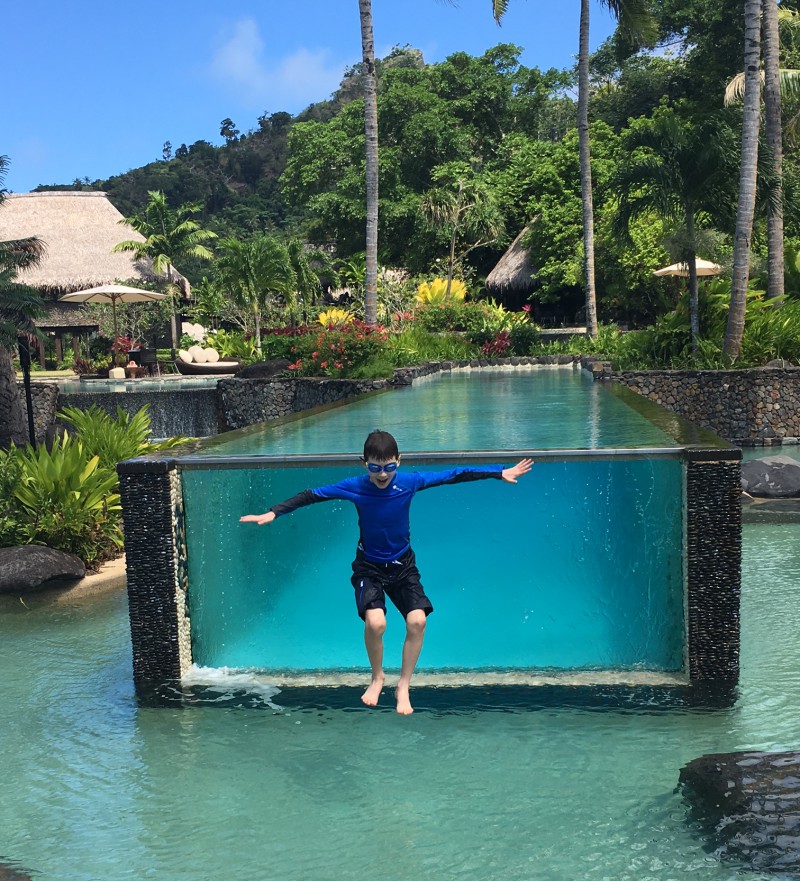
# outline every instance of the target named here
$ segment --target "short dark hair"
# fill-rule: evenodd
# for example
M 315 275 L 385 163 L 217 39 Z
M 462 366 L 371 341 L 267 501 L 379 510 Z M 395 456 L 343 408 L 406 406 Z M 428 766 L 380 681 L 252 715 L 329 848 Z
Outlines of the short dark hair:
M 387 432 L 380 430 L 374 430 L 367 436 L 364 446 L 363 458 L 366 461 L 371 459 L 378 462 L 384 462 L 395 458 L 399 458 L 399 453 L 397 443 L 394 437 Z

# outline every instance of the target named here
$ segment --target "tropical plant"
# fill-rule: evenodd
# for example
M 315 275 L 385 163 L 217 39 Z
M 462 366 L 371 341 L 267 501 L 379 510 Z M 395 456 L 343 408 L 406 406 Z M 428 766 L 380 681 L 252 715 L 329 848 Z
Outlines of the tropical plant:
M 578 126 L 583 225 L 583 253 L 587 332 L 591 337 L 597 334 L 597 316 L 594 261 L 594 219 L 589 134 L 589 34 L 590 0 L 581 0 L 578 64 Z M 603 0 L 604 5 L 609 8 L 619 22 L 621 32 L 631 45 L 649 43 L 655 35 L 655 21 L 651 13 L 649 0 Z M 492 9 L 495 19 L 499 24 L 508 7 L 510 0 L 492 0 Z
M 448 234 L 449 246 L 446 296 L 450 293 L 456 261 L 461 261 L 473 250 L 494 243 L 503 236 L 505 229 L 504 219 L 494 192 L 486 183 L 478 178 L 466 163 L 452 163 L 433 170 L 432 179 L 436 185 L 425 193 L 422 200 L 422 210 L 430 226 L 436 229 L 442 229 Z M 456 248 L 459 242 L 461 246 L 457 254 Z
M 174 301 L 177 291 L 173 283 L 172 271 L 175 264 L 188 257 L 205 260 L 212 259 L 212 253 L 204 242 L 217 238 L 217 234 L 200 226 L 192 217 L 202 210 L 199 204 L 187 203 L 174 210 L 170 209 L 165 194 L 160 191 L 148 191 L 149 200 L 142 214 L 126 217 L 123 221 L 145 237 L 145 241 L 127 240 L 119 243 L 111 250 L 116 251 L 132 252 L 136 259 L 149 259 L 156 274 L 167 276 L 167 284 L 172 306 L 172 348 L 177 349 L 178 332 Z
M 355 320 L 355 316 L 348 310 L 342 308 L 334 307 L 320 313 L 317 318 L 318 322 L 325 327 L 332 327 L 345 325 L 351 323 Z
M 722 120 L 713 118 L 699 125 L 683 118 L 672 108 L 662 107 L 649 119 L 634 120 L 621 140 L 627 157 L 619 165 L 610 185 L 619 198 L 615 226 L 617 233 L 629 237 L 631 225 L 635 220 L 654 215 L 680 228 L 681 253 L 680 260 L 688 264 L 690 301 L 690 323 L 692 344 L 696 348 L 700 333 L 696 258 L 699 240 L 698 224 L 726 198 L 732 173 L 731 150 L 728 143 L 732 134 Z
M 257 356 L 261 355 L 261 324 L 262 314 L 276 296 L 290 298 L 296 289 L 296 278 L 287 248 L 275 238 L 267 235 L 261 235 L 245 241 L 230 237 L 219 240 L 216 266 L 219 281 L 237 304 L 248 310 L 251 316 L 253 337 Z
M 316 334 L 310 334 L 297 338 L 292 350 L 295 359 L 289 369 L 302 376 L 325 376 L 342 377 L 351 375 L 351 372 L 373 359 L 387 348 L 388 332 L 382 328 L 368 325 L 364 322 L 355 320 L 338 326 L 332 326 Z
M 13 490 L 13 497 L 18 507 L 17 511 L 19 530 L 26 543 L 39 543 L 77 555 L 88 566 L 92 566 L 116 554 L 123 544 L 120 497 L 117 492 L 118 477 L 112 468 L 101 465 L 99 455 L 89 455 L 80 441 L 66 435 L 56 439 L 50 448 L 44 445 L 37 449 L 12 447 L 10 451 L 1 453 L 1 457 L 13 457 L 19 480 Z
M 438 305 L 453 302 L 463 302 L 467 295 L 466 285 L 460 280 L 454 280 L 448 277 L 448 279 L 436 278 L 429 282 L 423 281 L 418 285 L 416 301 L 421 304 Z
M 310 312 L 315 309 L 322 289 L 322 278 L 335 287 L 338 283 L 338 277 L 330 257 L 324 250 L 310 247 L 298 239 L 291 239 L 287 244 L 289 259 L 295 275 L 295 289 L 287 299 L 287 304 L 291 327 L 295 326 L 302 312 L 303 324 L 308 322 Z
M 256 348 L 253 338 L 245 336 L 242 332 L 219 329 L 208 334 L 206 338 L 206 346 L 219 352 L 221 359 L 235 359 L 243 361 L 252 360 L 256 354 Z M 263 338 L 262 340 L 262 356 L 263 354 Z

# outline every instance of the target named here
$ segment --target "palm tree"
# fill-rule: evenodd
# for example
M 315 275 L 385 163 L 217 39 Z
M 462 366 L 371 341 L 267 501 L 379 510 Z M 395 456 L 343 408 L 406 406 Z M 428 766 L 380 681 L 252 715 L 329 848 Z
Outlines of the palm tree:
M 733 360 L 740 355 L 743 335 L 749 270 L 749 261 L 755 205 L 758 162 L 758 142 L 760 123 L 760 68 L 761 42 L 760 38 L 761 0 L 745 0 L 744 7 L 745 24 L 744 71 L 744 92 L 739 193 L 734 241 L 734 260 L 731 290 L 731 300 L 723 351 L 726 357 Z
M 174 301 L 175 289 L 172 280 L 172 270 L 175 264 L 188 257 L 211 260 L 212 252 L 202 243 L 218 237 L 216 233 L 202 228 L 192 217 L 203 209 L 197 203 L 186 203 L 173 211 L 169 207 L 165 194 L 160 191 L 148 191 L 149 200 L 142 214 L 126 218 L 120 222 L 128 224 L 145 237 L 145 242 L 131 240 L 120 242 L 112 250 L 132 252 L 137 260 L 147 258 L 152 262 L 153 272 L 167 275 L 168 292 L 172 295 L 172 349 L 178 349 L 178 332 Z
M 504 223 L 502 213 L 491 190 L 464 169 L 457 169 L 454 176 L 449 173 L 451 169 L 445 168 L 434 173 L 434 178 L 440 185 L 428 191 L 422 199 L 422 210 L 431 225 L 445 229 L 449 234 L 449 247 L 447 285 L 445 296 L 449 297 L 457 257 L 456 248 L 458 240 L 468 239 L 458 256 L 461 260 L 470 252 L 494 241 L 504 233 Z
M 782 158 L 782 135 L 778 15 L 777 0 L 762 0 L 763 19 L 762 24 L 763 54 L 765 81 L 764 95 L 766 144 L 771 153 L 772 175 L 777 185 L 777 190 L 768 202 L 767 211 L 768 274 L 767 297 L 778 297 L 784 294 L 784 236 Z
M 338 282 L 338 277 L 328 253 L 319 249 L 310 248 L 303 242 L 297 239 L 291 239 L 287 244 L 289 259 L 295 275 L 295 291 L 288 301 L 291 325 L 294 327 L 298 312 L 302 309 L 303 315 L 307 313 L 308 306 L 315 306 L 322 287 L 322 279 L 324 278 L 335 286 Z
M 696 351 L 699 334 L 699 313 L 696 256 L 698 248 L 698 222 L 702 216 L 722 204 L 730 175 L 725 169 L 730 165 L 723 138 L 727 129 L 712 119 L 700 126 L 681 119 L 673 110 L 661 109 L 650 120 L 638 121 L 626 134 L 623 142 L 628 155 L 619 165 L 611 184 L 620 201 L 615 221 L 618 231 L 627 235 L 632 219 L 653 213 L 680 228 L 683 251 L 679 256 L 689 269 L 691 347 Z
M 12 444 L 25 444 L 27 437 L 24 412 L 20 398 L 13 362 L 13 353 L 20 333 L 34 334 L 33 319 L 44 313 L 44 305 L 38 293 L 31 288 L 16 282 L 17 270 L 34 265 L 40 260 L 44 250 L 43 242 L 33 237 L 19 240 L 0 241 L 0 448 L 7 448 Z M 4 181 L 8 162 L 8 157 L 0 156 L 0 184 Z M 5 189 L 0 188 L 0 207 L 6 194 Z
M 762 0 L 762 42 L 764 98 L 765 133 L 771 167 L 771 177 L 774 182 L 767 209 L 768 278 L 767 297 L 778 297 L 784 293 L 784 233 L 783 210 L 783 157 L 781 107 L 782 97 L 796 98 L 800 92 L 800 70 L 780 68 L 780 50 L 779 25 L 796 34 L 798 30 L 799 18 L 797 13 L 778 8 L 776 0 Z M 727 85 L 724 103 L 729 104 L 743 99 L 745 76 L 739 72 Z M 787 131 L 796 130 L 797 122 L 797 116 L 787 124 Z
M 587 333 L 593 337 L 597 335 L 597 316 L 594 259 L 594 220 L 588 111 L 589 95 L 589 44 L 590 0 L 581 0 L 578 66 L 578 103 L 577 120 L 579 147 L 583 226 L 583 253 Z M 633 43 L 647 43 L 655 33 L 655 22 L 650 10 L 649 0 L 601 0 L 618 21 L 621 32 Z M 495 19 L 499 24 L 508 6 L 509 0 L 492 0 L 492 8 Z
M 257 354 L 261 356 L 261 315 L 273 295 L 280 295 L 288 301 L 296 291 L 297 279 L 293 269 L 287 248 L 273 237 L 262 235 L 246 241 L 230 237 L 219 240 L 216 266 L 219 281 L 236 304 L 251 311 L 253 318 L 254 343 Z
M 365 113 L 366 161 L 366 270 L 365 295 L 365 322 L 369 325 L 374 325 L 377 320 L 377 260 L 378 238 L 378 197 L 379 189 L 378 154 L 377 81 L 375 63 L 371 0 L 359 0 L 359 5 L 362 47 Z

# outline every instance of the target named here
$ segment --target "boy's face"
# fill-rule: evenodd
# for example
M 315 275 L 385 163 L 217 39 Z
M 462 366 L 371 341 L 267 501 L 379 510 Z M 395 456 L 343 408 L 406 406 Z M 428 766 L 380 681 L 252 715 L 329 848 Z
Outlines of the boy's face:
M 369 459 L 363 463 L 367 470 L 370 482 L 379 489 L 386 489 L 392 481 L 397 467 L 400 461 L 399 457 L 386 460 L 381 460 Z M 392 470 L 385 470 L 387 466 Z

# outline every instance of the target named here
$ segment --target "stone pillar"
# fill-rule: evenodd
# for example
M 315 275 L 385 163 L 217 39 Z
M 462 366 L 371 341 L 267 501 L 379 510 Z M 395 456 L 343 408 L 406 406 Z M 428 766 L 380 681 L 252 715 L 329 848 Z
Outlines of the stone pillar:
M 120 489 L 123 505 L 129 610 L 133 648 L 133 673 L 137 689 L 156 686 L 179 678 L 187 672 L 192 661 L 190 631 L 186 599 L 187 581 L 186 548 L 183 504 L 179 473 L 173 463 L 133 459 L 119 465 Z
M 692 682 L 736 683 L 739 675 L 741 557 L 741 469 L 739 460 L 721 458 L 719 451 L 688 450 L 686 454 L 686 532 L 688 672 Z

